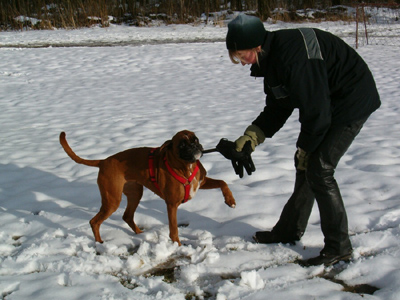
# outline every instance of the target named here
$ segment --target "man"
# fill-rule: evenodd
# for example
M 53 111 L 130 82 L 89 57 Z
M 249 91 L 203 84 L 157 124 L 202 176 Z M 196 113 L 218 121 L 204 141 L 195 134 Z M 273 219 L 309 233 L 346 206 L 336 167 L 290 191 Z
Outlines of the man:
M 234 143 L 223 139 L 216 147 L 226 158 L 231 159 L 236 172 L 242 177 L 244 167 L 250 175 L 255 169 L 249 154 L 267 138 L 271 138 L 285 123 L 294 109 L 298 109 L 301 128 L 296 144 L 297 150 L 295 154 L 296 179 L 293 193 L 285 206 L 277 223 L 271 231 L 257 231 L 253 239 L 260 243 L 296 243 L 304 234 L 315 198 L 318 204 L 325 245 L 319 256 L 305 261 L 304 265 L 331 265 L 343 260 L 348 260 L 352 254 L 352 248 L 348 233 L 347 217 L 339 187 L 334 177 L 334 173 L 339 161 L 351 144 L 372 112 L 380 106 L 380 98 L 372 75 L 367 65 L 354 49 L 332 34 L 316 29 L 306 28 L 281 30 L 273 32 L 266 31 L 263 24 L 258 18 L 241 14 L 228 24 L 226 44 L 232 62 L 251 66 L 251 76 L 264 78 L 264 90 L 267 96 L 265 108 L 239 138 Z

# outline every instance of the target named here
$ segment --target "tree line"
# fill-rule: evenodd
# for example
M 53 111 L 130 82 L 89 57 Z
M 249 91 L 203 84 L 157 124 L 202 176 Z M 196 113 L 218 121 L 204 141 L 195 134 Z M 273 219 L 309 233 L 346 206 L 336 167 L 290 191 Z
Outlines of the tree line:
M 145 26 L 154 19 L 161 20 L 166 23 L 192 23 L 202 17 L 206 23 L 211 15 L 223 19 L 225 15 L 218 12 L 246 11 L 252 12 L 263 20 L 273 16 L 276 8 L 284 9 L 288 13 L 301 9 L 314 8 L 322 9 L 334 6 L 350 4 L 348 0 L 229 0 L 111 0 L 0 0 L 0 30 L 17 30 L 26 27 L 37 29 L 64 28 L 74 28 L 87 27 L 97 23 L 107 27 L 110 23 L 122 24 L 123 23 L 135 26 Z

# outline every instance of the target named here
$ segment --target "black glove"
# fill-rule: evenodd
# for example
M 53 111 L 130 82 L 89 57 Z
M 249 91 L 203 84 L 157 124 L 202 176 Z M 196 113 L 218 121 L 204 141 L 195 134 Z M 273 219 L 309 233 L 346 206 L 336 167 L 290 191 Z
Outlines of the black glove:
M 221 139 L 216 148 L 223 156 L 231 161 L 236 174 L 241 178 L 243 177 L 243 168 L 246 169 L 247 174 L 250 175 L 256 170 L 253 162 L 251 156 L 252 149 L 250 141 L 246 142 L 241 152 L 236 151 L 236 146 L 235 142 L 230 141 L 226 139 Z

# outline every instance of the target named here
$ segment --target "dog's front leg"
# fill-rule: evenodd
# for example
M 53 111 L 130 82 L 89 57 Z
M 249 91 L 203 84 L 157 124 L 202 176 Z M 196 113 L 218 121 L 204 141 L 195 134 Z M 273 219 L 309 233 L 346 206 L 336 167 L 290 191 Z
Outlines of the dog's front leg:
M 170 201 L 167 201 L 167 206 L 168 216 L 169 223 L 170 237 L 173 242 L 177 242 L 181 247 L 181 243 L 179 239 L 178 232 L 177 212 L 177 207 L 178 209 L 179 204 L 174 204 L 176 203 L 170 204 L 168 202 Z
M 220 188 L 223 194 L 225 201 L 225 203 L 230 207 L 235 209 L 236 203 L 231 191 L 225 181 L 221 180 L 213 179 L 214 178 L 205 177 L 200 188 L 201 189 L 211 189 Z

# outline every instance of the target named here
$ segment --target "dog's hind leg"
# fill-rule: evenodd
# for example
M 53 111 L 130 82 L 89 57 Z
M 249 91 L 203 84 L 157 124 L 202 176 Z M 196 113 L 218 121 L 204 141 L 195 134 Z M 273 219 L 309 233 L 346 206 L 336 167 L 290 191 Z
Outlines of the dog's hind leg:
M 123 187 L 125 182 L 123 178 L 115 178 L 118 176 L 110 177 L 100 171 L 98 179 L 98 184 L 102 200 L 102 204 L 100 209 L 96 216 L 90 220 L 90 224 L 96 241 L 100 243 L 104 243 L 100 236 L 100 228 L 101 224 L 115 212 L 118 208 L 120 204 L 122 195 Z
M 123 216 L 123 220 L 129 225 L 136 234 L 138 234 L 142 232 L 136 224 L 135 225 L 134 218 L 134 214 L 138 206 L 143 194 L 143 186 L 135 182 L 127 182 L 124 187 L 123 192 L 127 197 L 127 206 Z

